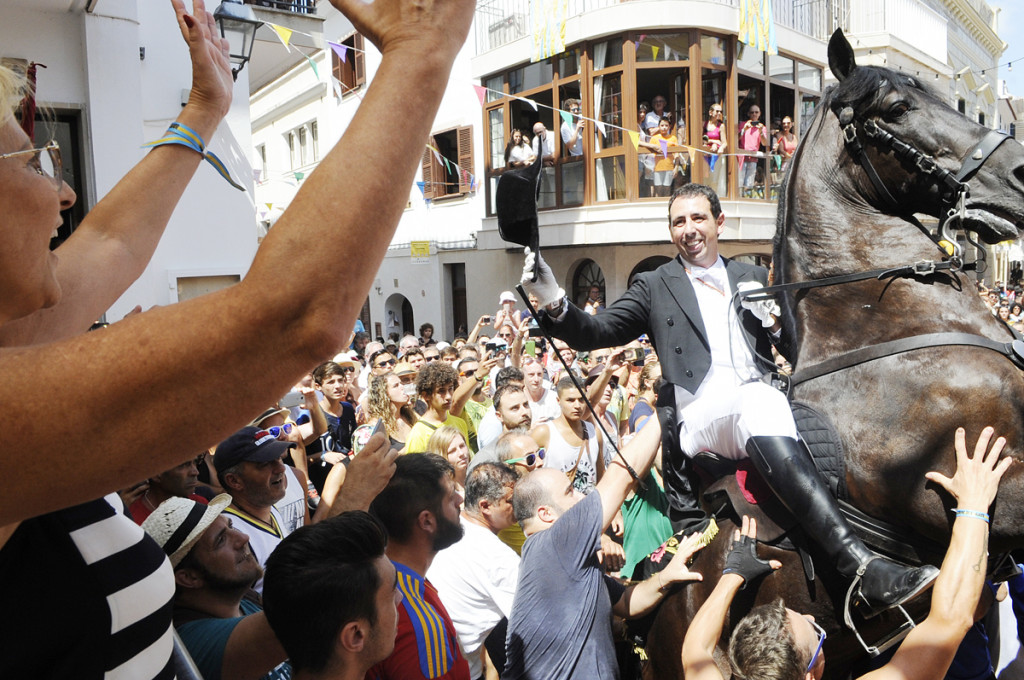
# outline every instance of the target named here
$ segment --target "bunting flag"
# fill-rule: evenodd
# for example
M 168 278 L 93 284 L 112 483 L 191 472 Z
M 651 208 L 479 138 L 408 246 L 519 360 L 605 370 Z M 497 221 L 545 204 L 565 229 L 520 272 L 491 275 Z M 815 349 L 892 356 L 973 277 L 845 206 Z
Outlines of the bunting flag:
M 268 211 L 272 210 L 273 204 L 274 203 L 265 203 L 265 204 L 267 207 Z
M 639 145 L 640 137 L 639 132 L 630 130 L 626 130 L 627 133 L 635 149 L 639 150 Z
M 525 102 L 532 107 L 535 112 L 538 111 L 538 104 L 533 100 L 528 98 L 516 97 Z
M 307 55 L 303 55 L 307 60 L 315 75 L 318 81 L 320 80 L 317 66 L 316 65 L 312 58 Z
M 421 181 L 416 181 L 416 185 L 421 192 L 421 196 L 425 195 L 425 182 Z
M 606 127 L 604 122 L 598 120 L 596 123 L 597 130 L 598 129 L 603 137 L 607 137 Z
M 668 148 L 668 142 L 664 139 L 660 139 L 659 143 L 664 158 L 667 158 Z
M 304 179 L 305 175 L 305 173 L 300 171 L 294 171 L 294 176 L 297 181 L 300 181 Z
M 327 41 L 332 50 L 335 52 L 342 63 L 346 63 L 347 57 L 348 46 L 330 41 Z
M 485 102 L 486 96 L 487 88 L 477 85 L 473 85 L 474 90 L 475 90 L 480 102 L 480 105 L 483 106 Z
M 256 168 L 254 168 L 253 171 L 254 182 L 258 183 L 259 182 L 262 169 Z
M 278 25 L 271 23 L 264 23 L 268 26 L 275 32 L 283 44 L 290 53 L 291 50 L 289 43 L 291 35 L 294 34 L 292 30 L 283 26 Z
M 343 94 L 342 85 L 340 81 L 332 75 L 332 84 L 335 96 L 340 100 L 343 98 Z
M 438 163 L 441 164 L 442 162 L 442 157 L 437 149 L 433 147 L 430 147 L 435 158 Z
M 771 7 L 771 0 L 740 0 L 740 16 L 738 36 L 739 41 L 743 42 L 760 51 L 764 51 L 771 55 L 777 54 L 777 46 Z
M 651 47 L 652 53 L 652 61 L 656 61 L 660 48 L 659 46 L 653 46 Z
M 531 61 L 535 62 L 540 61 L 561 53 L 565 51 L 565 42 L 566 22 L 568 15 L 568 0 L 530 0 L 530 25 L 534 43 Z
M 574 126 L 572 116 L 569 112 L 563 110 L 559 110 L 560 117 L 565 124 L 570 127 Z

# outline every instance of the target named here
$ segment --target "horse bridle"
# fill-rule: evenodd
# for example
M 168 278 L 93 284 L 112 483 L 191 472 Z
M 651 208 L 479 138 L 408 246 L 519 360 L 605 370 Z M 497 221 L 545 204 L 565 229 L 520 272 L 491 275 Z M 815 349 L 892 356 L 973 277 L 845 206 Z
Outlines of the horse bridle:
M 948 209 L 940 219 L 940 235 L 953 249 L 952 258 L 962 259 L 962 249 L 953 235 L 951 223 L 955 222 L 962 227 L 966 211 L 966 199 L 969 194 L 968 181 L 984 164 L 998 147 L 1010 138 L 1008 134 L 999 130 L 990 130 L 962 160 L 959 170 L 955 173 L 941 167 L 934 158 L 882 128 L 873 118 L 861 118 L 860 122 L 864 135 L 881 149 L 891 151 L 896 158 L 915 167 L 940 189 L 943 205 Z M 876 171 L 867 155 L 858 135 L 857 116 L 852 107 L 843 107 L 837 115 L 842 131 L 845 146 L 849 154 L 864 170 L 875 189 L 889 207 L 899 213 L 904 212 Z
M 831 286 L 870 279 L 885 280 L 915 277 L 924 278 L 941 271 L 956 272 L 969 267 L 963 264 L 961 247 L 952 233 L 952 222 L 963 228 L 970 179 L 1010 135 L 991 129 L 963 159 L 956 174 L 941 167 L 934 158 L 882 128 L 872 118 L 860 118 L 860 128 L 866 137 L 880 148 L 890 151 L 901 161 L 912 165 L 939 187 L 946 213 L 940 220 L 939 237 L 935 237 L 918 221 L 903 211 L 878 174 L 866 153 L 858 132 L 857 117 L 852 107 L 844 107 L 837 115 L 841 128 L 845 146 L 851 157 L 862 167 L 878 193 L 897 214 L 903 214 L 942 248 L 940 238 L 949 244 L 953 252 L 943 261 L 925 260 L 902 266 L 777 285 L 735 294 L 742 300 L 758 301 L 773 298 L 779 293 Z M 965 333 L 931 333 L 880 343 L 848 352 L 798 371 L 789 380 L 788 387 L 847 368 L 883 357 L 923 348 L 955 345 L 979 347 L 997 352 L 1007 357 L 1019 368 L 1024 369 L 1024 342 L 1011 327 L 1012 342 L 1001 343 L 980 335 Z M 979 244 L 967 237 L 968 241 L 980 248 Z

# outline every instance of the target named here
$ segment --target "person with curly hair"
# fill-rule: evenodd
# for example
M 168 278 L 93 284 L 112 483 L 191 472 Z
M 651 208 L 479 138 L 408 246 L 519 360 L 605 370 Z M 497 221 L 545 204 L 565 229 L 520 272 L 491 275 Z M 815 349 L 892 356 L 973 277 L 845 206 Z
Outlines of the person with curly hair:
M 375 422 L 378 418 L 383 420 L 385 430 L 390 440 L 392 448 L 403 449 L 417 417 L 412 407 L 410 397 L 405 391 L 398 376 L 392 372 L 373 377 L 369 384 L 367 403 L 367 414 L 371 422 Z
M 466 441 L 469 440 L 467 423 L 462 416 L 464 404 L 470 397 L 475 386 L 472 381 L 466 381 L 461 387 L 458 383 L 458 374 L 448 363 L 435 361 L 423 367 L 417 375 L 416 385 L 420 398 L 427 404 L 427 409 L 413 427 L 406 444 L 405 453 L 422 453 L 428 450 L 427 444 L 436 430 L 444 425 L 449 425 L 458 429 Z

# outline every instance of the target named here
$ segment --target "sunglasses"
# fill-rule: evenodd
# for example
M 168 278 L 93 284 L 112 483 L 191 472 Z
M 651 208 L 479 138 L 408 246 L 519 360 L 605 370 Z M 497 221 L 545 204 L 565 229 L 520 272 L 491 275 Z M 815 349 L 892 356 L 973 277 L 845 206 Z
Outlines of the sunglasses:
M 546 453 L 545 448 L 540 448 L 536 453 L 532 453 L 522 457 L 504 460 L 505 463 L 511 465 L 520 462 L 525 462 L 527 466 L 532 466 L 537 459 L 544 460 Z
M 33 155 L 31 163 L 35 172 L 43 177 L 47 177 L 59 192 L 63 184 L 62 163 L 59 145 L 56 141 L 51 141 L 43 147 L 4 154 L 0 155 L 0 159 L 16 158 L 27 155 Z M 47 152 L 44 156 L 43 151 Z
M 440 359 L 440 355 L 434 355 L 432 356 L 424 356 L 425 362 L 429 363 L 430 362 Z
M 818 624 L 814 621 L 808 621 L 812 625 L 819 637 L 817 648 L 811 658 L 805 672 L 810 672 L 815 665 L 818 658 L 822 650 L 825 641 L 827 637 L 826 631 Z
M 374 363 L 374 367 L 380 368 L 384 366 L 392 366 L 392 367 L 396 365 L 396 360 L 393 358 L 377 363 Z
M 461 372 L 460 375 L 462 377 L 468 377 L 466 378 L 473 377 L 475 374 L 477 369 L 468 369 L 468 370 Z
M 351 373 L 355 372 L 355 368 L 351 366 L 346 366 L 341 369 L 343 373 Z
M 293 423 L 286 423 L 281 426 L 273 426 L 265 429 L 275 438 L 279 437 L 282 433 L 286 434 L 290 434 L 295 426 Z

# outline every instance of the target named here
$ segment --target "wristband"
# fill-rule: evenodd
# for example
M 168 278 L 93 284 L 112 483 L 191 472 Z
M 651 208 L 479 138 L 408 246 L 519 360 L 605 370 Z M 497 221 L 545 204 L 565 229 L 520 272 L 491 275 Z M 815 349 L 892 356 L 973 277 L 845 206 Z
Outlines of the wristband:
M 961 517 L 965 517 L 982 520 L 986 523 L 990 523 L 990 516 L 986 513 L 977 511 L 964 509 L 955 509 L 954 513 L 957 518 Z
M 152 148 L 165 145 L 181 145 L 196 151 L 208 162 L 212 165 L 223 178 L 236 189 L 244 191 L 243 187 L 232 179 L 225 165 L 214 153 L 205 150 L 205 143 L 201 136 L 193 129 L 182 123 L 174 122 L 169 127 L 162 138 L 142 146 Z

